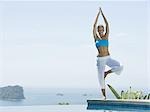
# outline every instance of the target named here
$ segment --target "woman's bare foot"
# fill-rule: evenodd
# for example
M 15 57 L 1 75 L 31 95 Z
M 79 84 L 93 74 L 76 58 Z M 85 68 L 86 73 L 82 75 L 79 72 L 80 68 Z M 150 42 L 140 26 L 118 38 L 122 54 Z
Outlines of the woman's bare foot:
M 105 72 L 104 73 L 104 77 L 105 79 L 108 74 L 107 71 Z
M 107 75 L 113 72 L 111 70 L 107 70 L 109 71 L 104 72 L 104 77 L 105 79 Z

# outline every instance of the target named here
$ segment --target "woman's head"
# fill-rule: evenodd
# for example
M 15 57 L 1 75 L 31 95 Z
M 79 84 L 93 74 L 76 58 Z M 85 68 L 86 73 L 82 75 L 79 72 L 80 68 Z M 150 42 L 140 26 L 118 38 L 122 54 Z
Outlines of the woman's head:
M 97 30 L 100 34 L 103 34 L 104 30 L 104 26 L 102 25 L 98 25 Z

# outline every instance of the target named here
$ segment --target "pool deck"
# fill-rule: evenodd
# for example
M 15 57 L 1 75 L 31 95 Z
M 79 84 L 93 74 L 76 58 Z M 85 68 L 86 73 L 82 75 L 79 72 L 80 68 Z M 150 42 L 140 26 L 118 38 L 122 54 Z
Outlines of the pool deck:
M 104 109 L 111 110 L 150 110 L 150 100 L 141 100 L 125 99 L 108 99 L 104 100 L 100 99 L 94 99 L 90 100 L 87 100 L 88 105 L 87 108 L 88 109 L 92 109 L 97 110 L 101 109 L 100 110 Z

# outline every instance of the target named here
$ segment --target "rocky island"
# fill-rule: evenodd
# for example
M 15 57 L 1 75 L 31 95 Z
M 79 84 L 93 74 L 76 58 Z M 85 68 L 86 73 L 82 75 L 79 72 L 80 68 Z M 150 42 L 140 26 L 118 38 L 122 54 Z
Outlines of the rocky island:
M 21 99 L 25 99 L 24 94 L 23 87 L 16 85 L 17 86 L 12 86 L 0 87 L 0 99 L 3 100 L 8 100 L 15 99 L 20 100 Z

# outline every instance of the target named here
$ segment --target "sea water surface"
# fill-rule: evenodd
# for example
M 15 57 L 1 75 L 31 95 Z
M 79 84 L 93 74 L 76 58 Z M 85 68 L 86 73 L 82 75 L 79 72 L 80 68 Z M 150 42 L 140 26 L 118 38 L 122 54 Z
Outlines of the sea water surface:
M 72 88 L 74 89 L 68 88 L 35 88 L 24 88 L 24 93 L 25 99 L 21 100 L 0 100 L 0 106 L 23 106 L 40 105 L 53 105 L 62 104 L 66 103 L 72 105 L 82 105 L 87 103 L 87 99 L 99 98 L 101 97 L 100 93 L 98 89 L 84 89 Z M 113 95 L 112 94 L 108 94 L 109 98 L 111 97 L 112 99 Z

